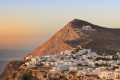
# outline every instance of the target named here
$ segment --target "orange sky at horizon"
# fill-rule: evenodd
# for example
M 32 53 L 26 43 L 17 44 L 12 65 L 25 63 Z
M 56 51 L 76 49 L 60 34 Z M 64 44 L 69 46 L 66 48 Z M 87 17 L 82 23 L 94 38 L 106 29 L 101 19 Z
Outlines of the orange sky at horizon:
M 119 6 L 120 1 L 118 0 L 114 1 L 110 0 L 99 0 L 101 1 L 91 0 L 93 1 L 87 0 L 83 1 L 77 0 L 75 1 L 71 0 L 67 1 L 62 0 L 58 1 L 54 0 L 44 0 L 35 1 L 31 0 L 27 1 L 9 0 L 4 0 L 0 1 L 0 49 L 35 49 L 36 47 L 41 45 L 48 40 L 58 31 L 66 25 L 66 24 L 74 19 L 79 19 L 87 21 L 96 25 L 99 25 L 104 27 L 115 28 L 120 28 L 120 4 Z

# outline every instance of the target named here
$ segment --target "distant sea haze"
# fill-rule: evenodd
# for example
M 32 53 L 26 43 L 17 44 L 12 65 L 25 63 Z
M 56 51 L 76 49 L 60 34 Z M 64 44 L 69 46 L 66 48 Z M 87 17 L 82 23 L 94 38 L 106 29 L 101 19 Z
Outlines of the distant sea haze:
M 14 49 L 16 50 L 11 49 L 13 50 L 10 50 L 6 49 L 8 50 L 2 49 L 0 49 L 0 74 L 2 72 L 5 66 L 9 61 L 14 60 L 21 60 L 25 54 L 27 54 L 33 52 L 32 50 L 29 50 L 23 49 L 18 50 Z

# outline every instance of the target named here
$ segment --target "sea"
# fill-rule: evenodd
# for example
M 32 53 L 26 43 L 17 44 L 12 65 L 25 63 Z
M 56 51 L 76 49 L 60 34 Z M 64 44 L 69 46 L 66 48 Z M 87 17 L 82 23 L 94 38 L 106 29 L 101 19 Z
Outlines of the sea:
M 5 50 L 6 49 L 0 49 L 0 73 L 5 69 L 3 68 L 7 65 L 5 64 L 8 64 L 9 61 L 14 60 L 21 60 L 25 54 L 27 54 L 33 52 L 33 50 L 29 49 L 31 50 L 27 49 L 18 49 L 12 50 L 14 49 L 10 50 L 12 49 L 7 50 L 9 49 Z

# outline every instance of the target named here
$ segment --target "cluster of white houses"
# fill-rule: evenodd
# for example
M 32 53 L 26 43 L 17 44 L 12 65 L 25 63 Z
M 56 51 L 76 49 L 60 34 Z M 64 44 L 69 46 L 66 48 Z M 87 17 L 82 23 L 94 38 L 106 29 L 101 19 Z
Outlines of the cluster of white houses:
M 26 57 L 26 61 L 27 61 L 25 64 L 27 68 L 35 68 L 35 67 L 40 65 L 45 66 L 52 67 L 52 69 L 50 69 L 50 72 L 64 71 L 64 70 L 68 71 L 72 71 L 76 72 L 77 77 L 78 76 L 83 75 L 97 75 L 102 79 L 109 79 L 120 80 L 120 71 L 119 67 L 120 63 L 120 54 L 118 51 L 114 57 L 113 55 L 105 56 L 97 55 L 96 52 L 92 52 L 91 49 L 77 49 L 77 48 L 72 51 L 67 50 L 63 52 L 62 51 L 60 55 L 53 55 L 38 57 L 40 56 L 34 57 L 32 55 L 28 57 Z

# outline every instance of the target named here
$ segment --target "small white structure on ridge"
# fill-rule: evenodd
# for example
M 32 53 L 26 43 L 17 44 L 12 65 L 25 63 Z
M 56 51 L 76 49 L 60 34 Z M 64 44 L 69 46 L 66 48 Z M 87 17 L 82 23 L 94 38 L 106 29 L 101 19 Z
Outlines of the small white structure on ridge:
M 89 25 L 83 25 L 82 30 L 88 30 L 95 31 L 95 29 L 91 29 L 93 28 Z

